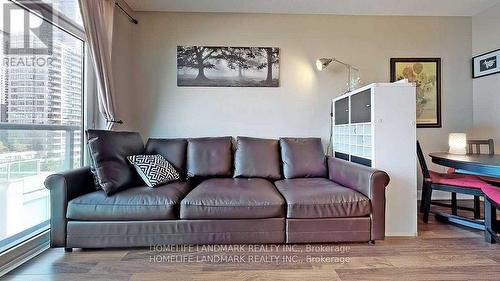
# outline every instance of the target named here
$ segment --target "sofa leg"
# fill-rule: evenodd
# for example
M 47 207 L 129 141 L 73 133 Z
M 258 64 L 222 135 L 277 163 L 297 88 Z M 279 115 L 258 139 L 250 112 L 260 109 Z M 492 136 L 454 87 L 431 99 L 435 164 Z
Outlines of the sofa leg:
M 375 240 L 371 240 L 367 243 L 370 245 L 375 245 Z
M 67 252 L 72 252 L 73 250 L 73 248 L 64 248 L 64 251 Z

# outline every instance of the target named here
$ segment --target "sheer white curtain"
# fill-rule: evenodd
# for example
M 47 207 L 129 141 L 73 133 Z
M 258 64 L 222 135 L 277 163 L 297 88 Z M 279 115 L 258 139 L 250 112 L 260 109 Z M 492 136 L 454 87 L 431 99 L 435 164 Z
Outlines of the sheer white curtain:
M 115 110 L 115 97 L 113 81 L 111 57 L 112 49 L 113 25 L 115 0 L 79 0 L 82 16 L 84 28 L 94 67 L 97 79 L 99 111 L 103 116 L 106 121 L 108 130 L 112 129 L 116 123 L 122 123 L 116 119 Z

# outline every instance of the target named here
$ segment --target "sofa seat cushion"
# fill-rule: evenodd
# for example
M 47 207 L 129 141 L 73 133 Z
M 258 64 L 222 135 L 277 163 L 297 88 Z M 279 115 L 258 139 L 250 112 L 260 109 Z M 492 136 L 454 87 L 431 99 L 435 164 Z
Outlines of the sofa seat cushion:
M 264 179 L 252 178 L 214 178 L 203 181 L 195 188 L 181 201 L 180 214 L 180 219 L 243 219 L 266 218 L 275 218 L 284 216 L 284 201 L 280 194 L 272 183 Z
M 299 179 L 288 179 L 275 182 L 276 186 L 286 200 L 288 206 L 287 211 L 287 218 L 324 218 L 355 217 L 368 216 L 371 211 L 371 206 L 369 198 L 358 192 L 349 188 L 345 187 L 323 178 L 303 178 Z
M 112 195 L 108 196 L 101 190 L 89 193 L 76 198 L 68 202 L 67 219 L 90 221 L 99 221 L 142 220 L 154 220 L 177 219 L 177 212 L 176 210 L 182 198 L 191 190 L 190 183 L 183 181 L 177 181 L 157 186 L 154 188 L 144 186 L 130 188 Z

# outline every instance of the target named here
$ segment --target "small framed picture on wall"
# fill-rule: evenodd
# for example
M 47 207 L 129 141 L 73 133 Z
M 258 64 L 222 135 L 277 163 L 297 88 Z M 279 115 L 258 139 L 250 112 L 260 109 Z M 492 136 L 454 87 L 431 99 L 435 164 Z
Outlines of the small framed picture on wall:
M 391 83 L 403 79 L 407 79 L 409 83 L 416 83 L 416 114 L 417 128 L 441 128 L 441 58 L 391 58 L 390 63 L 390 71 Z
M 476 78 L 490 75 L 500 73 L 500 49 L 493 51 L 483 54 L 477 56 L 472 59 L 472 66 L 473 78 Z

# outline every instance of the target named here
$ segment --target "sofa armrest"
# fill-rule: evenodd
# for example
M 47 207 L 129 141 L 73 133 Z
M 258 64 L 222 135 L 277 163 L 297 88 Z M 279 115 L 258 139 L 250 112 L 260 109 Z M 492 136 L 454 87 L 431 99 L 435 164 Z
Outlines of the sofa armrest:
M 354 163 L 336 158 L 328 157 L 328 171 L 330 180 L 347 187 L 355 190 L 363 194 L 369 198 L 371 202 L 372 212 L 371 217 L 372 221 L 371 234 L 371 240 L 379 240 L 384 239 L 385 233 L 385 188 L 389 183 L 390 179 L 387 173 L 382 171 Z
M 51 217 L 50 224 L 51 228 L 50 233 L 50 243 L 51 247 L 65 247 L 66 243 L 66 230 L 67 224 L 66 213 L 68 201 L 69 201 L 81 195 L 94 191 L 94 182 L 92 173 L 89 167 L 82 167 L 84 168 L 75 169 L 50 175 L 46 179 L 44 183 L 46 188 L 50 190 L 50 211 Z

